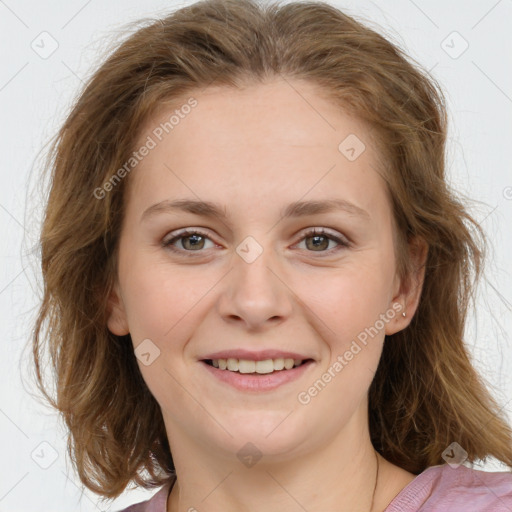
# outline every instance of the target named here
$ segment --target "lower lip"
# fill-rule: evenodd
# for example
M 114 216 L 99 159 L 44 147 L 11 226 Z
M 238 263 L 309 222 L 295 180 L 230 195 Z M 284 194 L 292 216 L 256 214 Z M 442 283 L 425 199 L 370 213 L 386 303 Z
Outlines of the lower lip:
M 313 364 L 313 361 L 309 361 L 289 370 L 281 370 L 266 374 L 244 374 L 227 370 L 221 370 L 206 363 L 201 361 L 204 367 L 215 377 L 241 391 L 253 391 L 258 392 L 274 390 L 280 386 L 293 381 L 297 379 L 306 372 L 309 367 Z

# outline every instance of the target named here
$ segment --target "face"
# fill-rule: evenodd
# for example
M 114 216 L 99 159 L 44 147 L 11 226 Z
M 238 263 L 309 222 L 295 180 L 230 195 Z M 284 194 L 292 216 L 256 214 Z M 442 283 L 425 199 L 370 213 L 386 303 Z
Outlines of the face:
M 335 108 L 311 83 L 276 81 L 236 90 L 214 87 L 192 95 L 198 102 L 160 141 L 155 135 L 163 122 L 168 121 L 176 107 L 162 110 L 142 129 L 141 145 L 151 137 L 156 144 L 130 174 L 125 216 L 120 239 L 118 282 L 113 294 L 109 330 L 118 335 L 130 333 L 142 375 L 161 408 L 172 448 L 186 439 L 219 456 L 235 453 L 249 441 L 270 457 L 286 457 L 318 448 L 348 431 L 367 430 L 366 397 L 380 357 L 384 336 L 405 327 L 397 303 L 404 304 L 396 271 L 392 216 L 384 182 L 376 170 L 377 157 L 364 124 Z M 215 204 L 219 212 L 191 205 L 197 201 Z M 297 360 L 298 367 L 280 369 L 287 359 Z M 221 369 L 228 358 L 231 369 Z M 181 200 L 182 207 L 170 205 Z

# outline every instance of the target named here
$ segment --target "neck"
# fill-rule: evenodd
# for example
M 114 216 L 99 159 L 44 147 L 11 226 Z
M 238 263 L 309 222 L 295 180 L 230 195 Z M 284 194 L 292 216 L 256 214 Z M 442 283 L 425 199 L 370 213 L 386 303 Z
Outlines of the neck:
M 198 449 L 197 445 L 185 436 L 171 436 L 175 443 L 170 443 L 178 479 L 168 499 L 167 512 L 211 512 L 221 510 L 228 512 L 243 510 L 249 512 L 264 510 L 268 512 L 295 512 L 301 508 L 305 510 L 335 510 L 339 512 L 375 512 L 382 499 L 379 495 L 379 486 L 376 482 L 378 462 L 367 431 L 362 434 L 355 421 L 352 429 L 350 424 L 330 442 L 316 446 L 308 451 L 278 459 L 263 456 L 257 463 L 246 468 L 232 453 L 224 457 L 218 452 Z M 380 463 L 379 481 L 386 467 Z

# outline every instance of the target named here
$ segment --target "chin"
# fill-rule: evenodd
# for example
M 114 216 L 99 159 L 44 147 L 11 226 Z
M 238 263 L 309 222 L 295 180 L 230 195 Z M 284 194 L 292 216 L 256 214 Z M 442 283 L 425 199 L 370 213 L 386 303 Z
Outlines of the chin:
M 232 426 L 228 429 L 233 437 L 223 437 L 227 444 L 226 449 L 238 455 L 238 451 L 252 451 L 259 452 L 266 457 L 275 457 L 281 459 L 298 452 L 298 448 L 304 448 L 304 443 L 308 437 L 297 421 L 298 414 L 293 412 L 284 410 L 270 412 L 252 411 L 245 414 L 239 413 L 227 423 Z

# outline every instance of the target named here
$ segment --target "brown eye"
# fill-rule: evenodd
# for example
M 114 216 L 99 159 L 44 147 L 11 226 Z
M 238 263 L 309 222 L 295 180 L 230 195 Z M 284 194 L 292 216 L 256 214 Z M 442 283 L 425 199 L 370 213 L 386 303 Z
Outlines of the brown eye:
M 193 230 L 185 230 L 170 238 L 166 239 L 162 242 L 162 246 L 177 252 L 200 252 L 204 249 L 207 249 L 211 247 L 205 247 L 206 242 L 211 240 L 207 235 L 199 231 Z
M 308 232 L 303 236 L 302 241 L 305 241 L 306 249 L 310 252 L 328 253 L 339 250 L 341 248 L 349 246 L 349 243 L 336 235 L 328 233 L 324 229 L 318 230 L 315 229 Z M 334 242 L 339 246 L 329 248 L 330 242 Z
M 191 235 L 180 237 L 182 241 L 181 244 L 184 249 L 200 249 L 204 248 L 205 240 L 203 236 L 197 234 Z
M 307 249 L 317 250 L 318 249 L 323 250 L 328 248 L 329 244 L 329 238 L 323 235 L 313 235 L 315 236 L 310 236 L 306 238 L 305 237 Z

